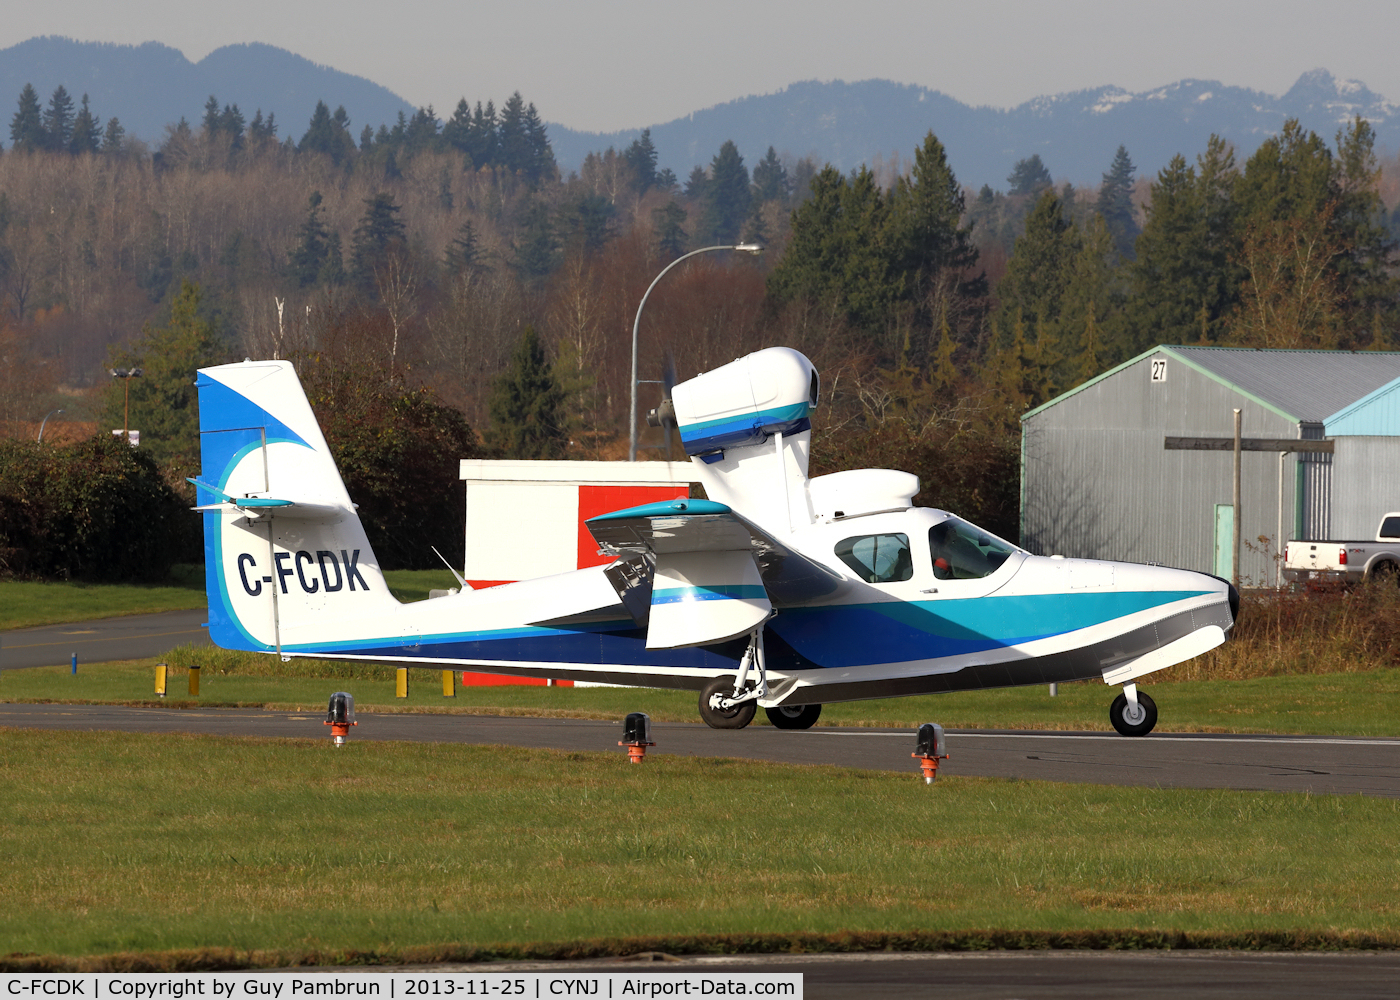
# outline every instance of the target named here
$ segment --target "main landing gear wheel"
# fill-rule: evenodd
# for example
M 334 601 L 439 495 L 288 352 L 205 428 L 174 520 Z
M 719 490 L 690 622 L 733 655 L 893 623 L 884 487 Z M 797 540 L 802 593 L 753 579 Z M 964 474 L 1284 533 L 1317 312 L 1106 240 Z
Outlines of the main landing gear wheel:
M 1137 692 L 1137 712 L 1131 712 L 1132 707 L 1125 694 L 1120 693 L 1113 702 L 1109 710 L 1110 720 L 1115 730 L 1122 735 L 1131 737 L 1144 736 L 1151 732 L 1155 726 L 1158 716 L 1157 708 L 1152 698 L 1142 692 Z
M 803 730 L 811 728 L 817 721 L 820 716 L 822 705 L 784 706 L 764 709 L 771 724 L 777 728 L 789 730 Z
M 721 698 L 733 696 L 735 677 L 730 674 L 712 679 L 699 694 L 699 712 L 704 722 L 712 728 L 734 730 L 741 729 L 748 725 L 755 716 L 757 706 L 755 701 L 749 701 L 728 709 L 721 709 L 716 705 Z

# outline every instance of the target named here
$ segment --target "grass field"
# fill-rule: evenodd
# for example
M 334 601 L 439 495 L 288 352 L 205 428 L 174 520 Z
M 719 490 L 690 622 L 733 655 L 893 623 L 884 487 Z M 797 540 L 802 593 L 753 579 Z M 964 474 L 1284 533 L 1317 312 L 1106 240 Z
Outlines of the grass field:
M 713 759 L 658 758 L 633 768 L 621 756 L 448 745 L 355 743 L 337 752 L 325 740 L 299 741 L 8 730 L 0 733 L 0 953 L 85 954 L 192 948 L 390 950 L 437 943 L 561 941 L 628 935 L 994 928 L 1357 931 L 1392 933 L 1400 927 L 1400 871 L 1393 853 L 1400 801 L 1219 791 L 1129 789 L 950 777 L 930 788 L 913 776 Z
M 170 581 L 162 585 L 100 584 L 77 582 L 42 582 L 11 580 L 0 580 L 0 630 L 174 610 L 201 608 L 206 606 L 202 566 L 177 566 Z
M 166 611 L 202 608 L 206 606 L 203 566 L 182 565 L 174 567 L 170 581 L 162 585 L 98 584 L 79 582 L 43 582 L 0 580 L 0 630 Z M 402 601 L 426 600 L 430 589 L 445 589 L 458 586 L 449 571 L 443 570 L 397 570 L 384 573 L 391 591 Z
M 324 664 L 326 677 L 220 674 L 211 650 L 194 651 L 194 658 L 215 664 L 202 668 L 198 700 L 188 698 L 187 671 L 171 667 L 166 705 L 196 704 L 322 710 L 333 690 L 349 690 L 359 708 L 371 711 L 430 711 L 617 719 L 631 711 L 645 711 L 656 721 L 698 722 L 695 692 L 628 688 L 458 687 L 456 698 L 443 698 L 439 670 L 412 669 L 408 699 L 395 698 L 393 668 Z M 1160 731 L 1308 733 L 1318 735 L 1400 736 L 1400 668 L 1384 668 L 1362 673 L 1283 676 L 1244 681 L 1188 681 L 1144 687 L 1158 701 Z M 825 705 L 819 725 L 910 727 L 932 720 L 951 728 L 1108 730 L 1107 707 L 1117 690 L 1100 683 L 1063 684 L 1053 699 L 1045 687 L 1013 688 Z M 154 660 L 115 664 L 83 665 L 75 677 L 64 667 L 8 671 L 0 675 L 0 701 L 153 703 Z M 281 662 L 266 656 L 270 669 L 315 671 L 315 661 Z M 767 724 L 761 711 L 754 724 Z

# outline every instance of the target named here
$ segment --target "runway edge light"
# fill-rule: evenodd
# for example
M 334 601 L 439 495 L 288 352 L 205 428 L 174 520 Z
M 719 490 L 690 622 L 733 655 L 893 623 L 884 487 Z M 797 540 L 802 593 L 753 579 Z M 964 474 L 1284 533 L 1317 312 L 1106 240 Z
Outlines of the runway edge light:
M 647 747 L 656 745 L 651 740 L 651 721 L 648 714 L 637 712 L 628 714 L 624 721 L 624 738 L 618 745 L 627 747 L 630 763 L 639 764 L 644 760 Z
M 352 695 L 347 692 L 335 692 L 329 698 L 327 717 L 323 724 L 332 727 L 333 744 L 338 748 L 344 745 L 350 726 L 358 725 L 354 718 L 354 700 Z
M 937 777 L 938 760 L 947 758 L 943 726 L 936 723 L 925 723 L 918 728 L 916 740 L 916 751 L 910 756 L 919 759 L 926 784 L 932 784 Z

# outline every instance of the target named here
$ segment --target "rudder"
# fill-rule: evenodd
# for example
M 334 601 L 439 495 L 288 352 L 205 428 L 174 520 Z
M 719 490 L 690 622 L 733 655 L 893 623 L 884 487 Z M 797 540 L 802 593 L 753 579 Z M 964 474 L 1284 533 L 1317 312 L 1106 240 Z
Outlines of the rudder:
M 335 620 L 354 619 L 361 626 L 400 607 L 389 591 L 294 369 L 288 361 L 234 363 L 198 371 L 201 444 L 201 478 L 195 482 L 204 519 L 206 581 L 211 639 L 222 648 L 280 652 L 288 644 L 333 640 Z

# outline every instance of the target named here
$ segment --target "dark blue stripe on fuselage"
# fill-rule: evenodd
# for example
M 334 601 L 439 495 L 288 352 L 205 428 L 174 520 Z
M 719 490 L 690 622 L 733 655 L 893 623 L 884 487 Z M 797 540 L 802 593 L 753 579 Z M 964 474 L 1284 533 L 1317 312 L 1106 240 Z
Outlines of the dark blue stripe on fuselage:
M 1204 592 L 1123 592 L 1107 591 L 915 603 L 896 601 L 869 604 L 786 609 L 766 626 L 768 666 L 779 671 L 929 660 L 991 651 L 1095 626 L 1144 610 L 1197 596 Z M 488 660 L 602 665 L 691 667 L 708 671 L 733 669 L 746 646 L 743 639 L 711 647 L 648 651 L 645 632 L 628 622 L 600 623 L 580 629 L 540 629 L 538 634 L 470 634 L 459 636 L 426 636 L 410 646 L 410 641 L 336 645 L 334 652 L 352 656 L 402 656 L 433 660 Z M 316 653 L 316 647 L 301 647 L 298 652 Z

